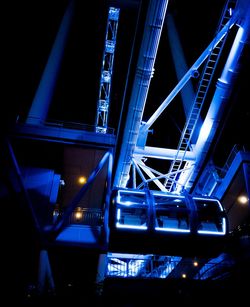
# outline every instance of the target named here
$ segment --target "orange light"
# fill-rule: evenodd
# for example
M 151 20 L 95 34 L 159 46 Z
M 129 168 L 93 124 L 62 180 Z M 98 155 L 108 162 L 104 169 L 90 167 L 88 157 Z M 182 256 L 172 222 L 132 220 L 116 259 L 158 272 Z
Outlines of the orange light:
M 75 221 L 77 221 L 78 222 L 82 220 L 83 216 L 83 212 L 81 207 L 77 207 L 75 213 L 74 211 L 74 215 Z
M 88 181 L 87 180 L 85 176 L 80 176 L 78 179 L 78 183 L 83 184 L 84 184 Z
M 75 213 L 75 217 L 78 221 L 79 220 L 81 219 L 83 214 L 81 214 L 83 213 L 79 211 Z

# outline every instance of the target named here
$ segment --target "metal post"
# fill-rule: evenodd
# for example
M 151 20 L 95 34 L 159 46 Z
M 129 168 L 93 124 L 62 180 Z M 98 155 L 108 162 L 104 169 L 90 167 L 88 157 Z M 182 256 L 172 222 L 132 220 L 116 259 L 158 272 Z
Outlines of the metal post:
M 118 162 L 114 185 L 121 187 L 125 187 L 129 178 L 129 173 L 132 160 L 131 160 L 133 152 L 137 142 L 144 108 L 148 92 L 151 79 L 153 75 L 155 61 L 158 48 L 168 2 L 167 0 L 152 0 L 149 4 L 148 9 L 143 37 L 136 70 L 135 78 L 130 99 L 127 120 L 126 118 L 125 132 Z
M 249 0 L 240 0 L 237 8 L 238 24 L 239 27 L 229 54 L 220 78 L 218 80 L 216 86 L 216 90 L 200 132 L 194 151 L 197 158 L 195 172 L 193 172 L 189 181 L 190 182 L 194 181 L 200 168 L 200 166 L 203 162 L 213 139 L 225 107 L 229 99 L 236 79 L 240 71 L 241 62 L 241 58 L 245 45 L 250 43 L 250 9 Z
M 44 71 L 39 85 L 32 103 L 26 122 L 27 124 L 38 125 L 42 124 L 46 121 L 47 115 L 52 98 L 60 67 L 67 38 L 73 14 L 74 6 L 73 7 L 74 1 L 70 1 L 63 18 L 57 35 Z
M 52 273 L 49 259 L 47 250 L 41 250 L 40 253 L 39 261 L 38 280 L 38 294 L 42 295 L 43 294 L 45 293 L 46 289 L 46 280 L 48 283 L 48 288 L 49 292 L 54 293 L 55 289 L 55 285 Z

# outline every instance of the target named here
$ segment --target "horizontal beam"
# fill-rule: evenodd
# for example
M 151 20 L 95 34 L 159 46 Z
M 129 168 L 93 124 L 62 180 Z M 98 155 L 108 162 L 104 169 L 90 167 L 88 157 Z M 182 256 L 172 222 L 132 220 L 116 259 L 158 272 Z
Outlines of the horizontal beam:
M 81 145 L 87 144 L 96 147 L 107 148 L 115 147 L 116 137 L 114 134 L 101 134 L 91 131 L 81 130 L 81 126 L 79 129 L 66 128 L 62 126 L 52 125 L 44 125 L 36 126 L 38 125 L 21 124 L 16 125 L 14 132 L 15 137 L 29 138 L 39 140 L 71 144 L 83 144 Z
M 134 155 L 144 156 L 144 157 L 161 159 L 166 160 L 174 160 L 178 152 L 178 158 L 179 160 L 188 161 L 195 161 L 195 156 L 193 152 L 187 151 L 179 151 L 179 152 L 175 149 L 159 148 L 155 147 L 145 146 L 145 148 L 144 149 L 136 147 L 134 151 Z

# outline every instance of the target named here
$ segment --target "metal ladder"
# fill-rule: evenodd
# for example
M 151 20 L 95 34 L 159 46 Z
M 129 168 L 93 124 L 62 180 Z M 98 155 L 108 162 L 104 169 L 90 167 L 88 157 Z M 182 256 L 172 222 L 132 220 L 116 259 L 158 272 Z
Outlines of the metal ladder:
M 168 176 L 165 180 L 164 185 L 168 192 L 172 192 L 177 180 L 177 176 L 187 168 L 187 162 L 184 161 L 185 155 L 187 151 L 191 146 L 190 142 L 198 120 L 200 115 L 201 110 L 203 105 L 218 62 L 227 36 L 226 34 L 217 45 L 213 48 L 209 55 L 200 78 L 197 92 L 190 113 L 183 130 L 178 146 L 177 153 L 169 168 Z M 222 15 L 217 28 L 217 33 L 222 29 L 231 17 L 231 11 L 236 7 L 237 0 L 228 0 L 224 7 Z M 184 152 L 182 158 L 179 157 L 180 151 Z

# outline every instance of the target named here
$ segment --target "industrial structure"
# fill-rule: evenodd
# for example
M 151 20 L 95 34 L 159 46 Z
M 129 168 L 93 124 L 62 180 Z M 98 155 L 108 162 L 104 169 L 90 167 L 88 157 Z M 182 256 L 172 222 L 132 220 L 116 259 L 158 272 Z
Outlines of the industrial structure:
M 250 143 L 245 129 L 248 125 L 240 118 L 249 119 L 248 71 L 250 67 L 249 45 L 250 41 L 250 0 L 213 1 L 205 19 L 198 0 L 183 4 L 181 0 L 122 1 L 103 1 L 95 17 L 99 20 L 95 53 L 90 51 L 98 64 L 82 90 L 79 80 L 84 83 L 85 77 L 73 72 L 80 66 L 94 67 L 89 58 L 83 63 L 74 58 L 77 47 L 85 55 L 90 44 L 82 32 L 84 4 L 76 0 L 55 5 L 58 23 L 53 27 L 54 38 L 34 86 L 32 101 L 12 110 L 4 126 L 2 139 L 0 195 L 8 216 L 10 210 L 15 213 L 11 227 L 16 235 L 6 235 L 7 241 L 13 243 L 7 256 L 14 265 L 8 273 L 11 281 L 7 287 L 23 304 L 43 299 L 62 299 L 74 297 L 79 302 L 90 299 L 111 304 L 115 294 L 127 292 L 132 294 L 114 306 L 133 306 L 165 293 L 180 300 L 192 300 L 196 290 L 205 295 L 212 291 L 223 294 L 217 299 L 237 296 L 245 290 L 243 280 L 249 272 L 249 241 Z M 96 82 L 91 95 L 87 95 L 88 86 L 92 81 Z M 187 34 L 189 21 L 194 24 L 193 33 Z M 202 27 L 202 19 L 207 30 L 206 34 Z M 69 92 L 64 92 L 69 81 Z M 86 120 L 80 120 L 82 111 Z M 20 259 L 14 259 L 21 252 Z M 195 12 L 197 20 L 192 20 Z

